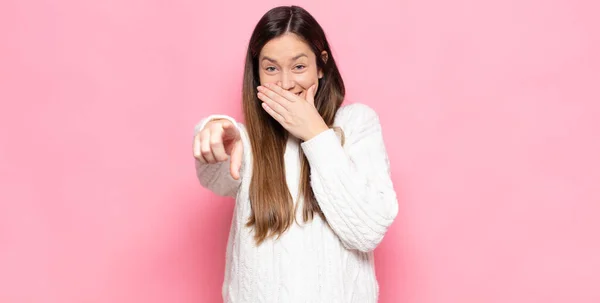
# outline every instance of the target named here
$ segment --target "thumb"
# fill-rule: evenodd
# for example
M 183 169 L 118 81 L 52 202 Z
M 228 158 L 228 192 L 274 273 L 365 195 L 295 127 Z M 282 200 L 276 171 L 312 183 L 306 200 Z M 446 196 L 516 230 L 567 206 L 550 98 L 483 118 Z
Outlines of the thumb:
M 239 174 L 241 166 L 242 159 L 243 153 L 243 146 L 241 140 L 237 140 L 233 148 L 230 159 L 230 171 L 231 175 L 235 180 L 239 180 L 240 178 L 240 174 Z
M 229 121 L 228 122 L 227 120 L 223 122 L 221 126 L 222 126 L 225 135 L 231 135 L 232 132 L 235 133 L 236 129 L 234 125 Z
M 223 131 L 223 135 L 222 133 L 224 143 L 225 143 L 226 152 L 229 156 L 231 154 L 233 147 L 233 143 L 234 145 L 236 141 L 240 140 L 240 134 L 238 128 L 231 123 L 232 122 L 227 121 L 222 125 Z
M 306 101 L 308 102 L 314 106 L 314 98 L 316 86 L 316 84 L 314 84 L 307 90 Z

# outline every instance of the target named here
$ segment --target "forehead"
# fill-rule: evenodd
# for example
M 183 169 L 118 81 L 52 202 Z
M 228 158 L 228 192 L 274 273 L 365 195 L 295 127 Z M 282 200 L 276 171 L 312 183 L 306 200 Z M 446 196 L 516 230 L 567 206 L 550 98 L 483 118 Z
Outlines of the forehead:
M 307 43 L 295 34 L 291 33 L 288 33 L 273 39 L 266 43 L 260 52 L 259 59 L 265 57 L 269 57 L 278 60 L 284 60 L 292 58 L 296 56 L 301 53 L 308 55 L 309 57 L 313 57 L 314 55 L 311 49 Z

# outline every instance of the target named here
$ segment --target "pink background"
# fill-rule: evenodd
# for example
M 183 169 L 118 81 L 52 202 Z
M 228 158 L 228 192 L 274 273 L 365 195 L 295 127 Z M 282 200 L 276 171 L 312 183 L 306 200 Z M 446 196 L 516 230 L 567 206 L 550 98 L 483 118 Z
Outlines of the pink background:
M 400 203 L 400 214 L 376 254 L 382 302 L 600 302 L 600 95 L 600 24 L 596 19 L 600 7 L 592 1 L 534 1 L 422 0 L 349 2 L 351 1 L 300 1 L 324 26 L 348 88 L 348 103 L 359 102 L 373 106 L 380 114 Z M 191 146 L 193 126 L 202 117 L 215 112 L 241 117 L 239 100 L 243 58 L 251 30 L 264 11 L 288 1 L 126 1 L 5 1 L 0 2 L 0 189 L 0 302 L 219 302 L 223 276 L 225 247 L 233 202 L 205 191 L 195 179 Z

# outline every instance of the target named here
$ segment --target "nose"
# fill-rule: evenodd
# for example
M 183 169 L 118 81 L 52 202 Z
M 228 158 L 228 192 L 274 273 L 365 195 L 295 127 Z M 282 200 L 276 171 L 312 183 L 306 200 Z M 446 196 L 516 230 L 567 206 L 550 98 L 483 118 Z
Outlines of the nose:
M 287 72 L 283 72 L 280 80 L 277 84 L 286 90 L 290 90 L 294 88 L 295 86 L 295 82 L 292 75 L 291 75 Z

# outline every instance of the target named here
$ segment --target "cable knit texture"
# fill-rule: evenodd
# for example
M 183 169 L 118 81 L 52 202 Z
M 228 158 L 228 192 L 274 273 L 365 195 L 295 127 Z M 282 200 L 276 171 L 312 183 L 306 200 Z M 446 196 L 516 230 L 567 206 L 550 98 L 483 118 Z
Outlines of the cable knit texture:
M 202 185 L 220 196 L 230 196 L 236 199 L 226 253 L 225 277 L 222 290 L 223 300 L 228 303 L 291 302 L 364 303 L 377 302 L 379 290 L 375 274 L 373 251 L 381 241 L 396 216 L 398 209 L 397 199 L 390 176 L 390 167 L 377 114 L 368 106 L 359 103 L 344 106 L 338 110 L 334 124 L 344 130 L 345 140 L 344 146 L 331 128 L 308 141 L 302 143 L 292 136 L 288 140 L 284 156 L 287 182 L 292 197 L 298 197 L 300 174 L 299 152 L 305 153 L 311 167 L 310 181 L 317 200 L 327 220 L 323 222 L 318 215 L 306 224 L 302 219 L 302 204 L 298 207 L 297 217 L 300 224 L 294 223 L 292 227 L 278 239 L 269 239 L 256 247 L 252 229 L 245 226 L 251 212 L 249 189 L 252 172 L 250 143 L 245 127 L 230 117 L 222 115 L 209 116 L 195 126 L 196 134 L 210 120 L 220 118 L 231 120 L 240 131 L 244 148 L 244 153 L 240 180 L 234 180 L 230 174 L 228 161 L 215 164 L 202 164 L 196 161 L 197 177 Z M 294 203 L 303 203 L 302 199 L 294 198 Z

